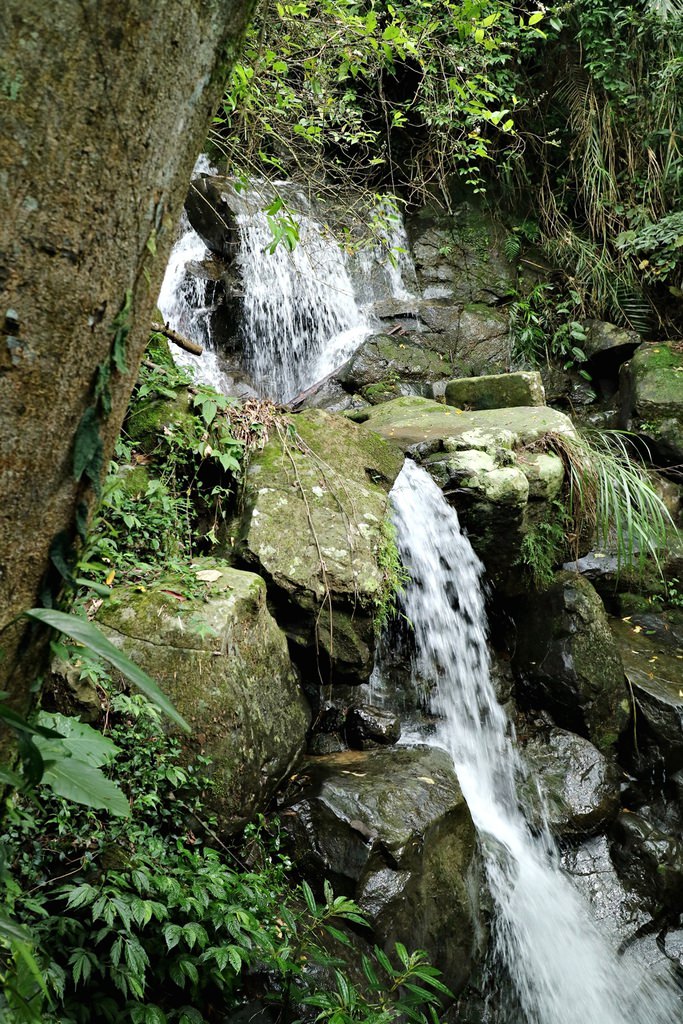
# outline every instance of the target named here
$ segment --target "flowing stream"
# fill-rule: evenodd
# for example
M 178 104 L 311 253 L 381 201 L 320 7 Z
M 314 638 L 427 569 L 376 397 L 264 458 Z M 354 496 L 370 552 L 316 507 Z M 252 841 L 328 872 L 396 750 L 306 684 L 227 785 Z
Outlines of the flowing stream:
M 488 884 L 494 900 L 494 951 L 498 962 L 510 978 L 526 1024 L 670 1024 L 681 1019 L 681 1003 L 672 983 L 647 977 L 634 962 L 619 959 L 591 919 L 588 909 L 559 866 L 559 856 L 546 826 L 532 832 L 525 816 L 520 785 L 526 774 L 514 740 L 513 729 L 496 698 L 491 679 L 482 578 L 483 567 L 460 528 L 457 516 L 427 472 L 408 459 L 391 492 L 401 557 L 412 575 L 403 604 L 415 634 L 414 678 L 431 690 L 431 709 L 441 720 L 434 742 L 449 751 L 481 841 Z

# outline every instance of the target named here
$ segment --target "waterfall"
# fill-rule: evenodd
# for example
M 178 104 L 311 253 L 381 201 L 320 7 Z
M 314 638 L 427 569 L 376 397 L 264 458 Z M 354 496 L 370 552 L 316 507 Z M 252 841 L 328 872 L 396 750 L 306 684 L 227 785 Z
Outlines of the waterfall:
M 670 1024 L 681 1019 L 681 1005 L 672 985 L 648 978 L 632 961 L 621 961 L 590 917 L 589 910 L 560 868 L 558 854 L 547 827 L 532 832 L 524 814 L 520 783 L 526 773 L 515 743 L 512 727 L 496 698 L 491 679 L 481 564 L 460 527 L 457 516 L 427 472 L 408 460 L 391 493 L 401 556 L 412 577 L 404 598 L 405 613 L 415 629 L 414 679 L 431 688 L 431 708 L 441 720 L 434 742 L 449 751 L 481 841 L 487 878 L 495 907 L 493 926 L 494 956 L 511 980 L 526 1024 Z
M 288 209 L 294 212 L 299 238 L 292 250 L 282 243 L 272 250 L 273 231 L 265 208 L 272 199 L 272 193 L 253 190 L 238 197 L 237 223 L 240 236 L 238 260 L 244 291 L 242 331 L 246 364 L 258 389 L 271 397 L 284 401 L 292 398 L 325 376 L 346 360 L 371 330 L 358 305 L 343 253 L 335 238 L 316 221 L 311 205 L 302 193 L 294 192 L 283 183 L 275 183 L 286 195 Z
M 243 296 L 240 330 L 244 365 L 259 393 L 280 401 L 288 401 L 338 368 L 374 329 L 371 303 L 386 296 L 409 302 L 415 277 L 402 218 L 387 216 L 384 236 L 351 257 L 343 251 L 331 231 L 320 222 L 316 210 L 305 194 L 288 183 L 258 183 L 245 191 L 234 190 L 231 201 L 240 242 L 236 260 L 241 279 Z M 158 303 L 168 325 L 204 347 L 203 356 L 196 357 L 174 350 L 174 358 L 184 364 L 192 364 L 201 379 L 223 390 L 220 337 L 212 337 L 208 327 L 207 282 L 187 271 L 209 257 L 209 250 L 183 214 L 179 235 L 170 257 Z M 277 193 L 283 195 L 298 229 L 298 240 L 292 251 L 282 242 L 272 251 L 272 221 L 266 211 Z M 199 160 L 193 173 L 216 173 L 205 160 Z

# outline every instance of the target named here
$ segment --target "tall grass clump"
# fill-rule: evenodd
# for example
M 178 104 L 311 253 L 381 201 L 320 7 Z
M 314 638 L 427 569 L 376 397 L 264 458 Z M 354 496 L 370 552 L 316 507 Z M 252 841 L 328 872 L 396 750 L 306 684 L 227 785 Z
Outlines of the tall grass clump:
M 583 540 L 593 537 L 599 547 L 616 555 L 618 569 L 631 568 L 642 571 L 649 558 L 661 573 L 659 558 L 675 525 L 665 505 L 654 489 L 640 461 L 634 439 L 630 435 L 617 431 L 596 432 L 573 436 L 554 434 L 548 435 L 548 444 L 563 460 L 569 485 L 568 508 L 570 519 L 570 542 L 577 557 Z

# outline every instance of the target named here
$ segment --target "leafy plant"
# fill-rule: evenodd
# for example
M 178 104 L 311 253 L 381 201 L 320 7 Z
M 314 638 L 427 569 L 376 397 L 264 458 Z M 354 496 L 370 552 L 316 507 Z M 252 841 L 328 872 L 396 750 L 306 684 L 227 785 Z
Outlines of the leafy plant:
M 204 1024 L 217 1011 L 227 1016 L 250 995 L 270 996 L 282 1022 L 291 1022 L 307 1004 L 320 1011 L 320 1019 L 374 1024 L 396 1020 L 435 1021 L 439 995 L 449 994 L 423 956 L 396 945 L 397 968 L 380 948 L 362 959 L 367 988 L 352 984 L 343 958 L 330 954 L 325 936 L 352 950 L 343 922 L 365 929 L 366 923 L 355 904 L 325 885 L 321 902 L 306 883 L 295 889 L 287 881 L 288 860 L 280 853 L 277 831 L 268 850 L 264 824 L 250 828 L 244 853 L 253 866 L 245 867 L 219 842 L 204 802 L 208 788 L 206 761 L 186 763 L 177 740 L 164 734 L 158 712 L 140 695 L 111 695 L 107 712 L 109 738 L 118 748 L 114 770 L 132 810 L 129 818 L 116 818 L 53 796 L 37 804 L 16 797 L 11 806 L 6 835 L 5 898 L 22 940 L 33 935 L 36 970 L 26 971 L 21 956 L 13 955 L 6 936 L 0 940 L 0 1010 L 8 1024 L 39 1020 L 47 1024 L 86 1024 L 96 1004 L 99 1018 L 108 1022 L 178 1022 Z M 318 967 L 333 973 L 334 984 L 326 1003 Z
M 381 533 L 381 542 L 377 554 L 377 564 L 382 574 L 381 586 L 375 600 L 375 607 L 374 626 L 376 634 L 380 633 L 388 621 L 396 616 L 398 607 L 398 601 L 401 594 L 410 580 L 410 573 L 402 564 L 396 541 L 396 528 L 391 520 L 387 517 L 382 524 Z
M 578 368 L 581 376 L 590 380 L 590 375 L 581 366 L 587 359 L 582 347 L 586 339 L 586 331 L 580 319 L 582 307 L 579 293 L 572 291 L 562 299 L 555 284 L 546 282 L 534 285 L 526 294 L 514 296 L 508 307 L 514 358 L 521 363 L 535 367 L 542 363 L 561 362 L 565 369 Z
M 550 504 L 545 518 L 531 526 L 522 541 L 519 561 L 526 569 L 536 587 L 543 588 L 552 582 L 557 564 L 562 560 L 567 548 L 567 510 L 562 502 L 555 501 Z

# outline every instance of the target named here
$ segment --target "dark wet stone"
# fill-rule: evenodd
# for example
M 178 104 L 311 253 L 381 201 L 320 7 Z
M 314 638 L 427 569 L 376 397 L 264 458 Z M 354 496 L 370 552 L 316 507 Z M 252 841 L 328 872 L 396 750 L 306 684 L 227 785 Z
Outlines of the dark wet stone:
M 397 742 L 401 734 L 401 727 L 399 718 L 391 712 L 369 705 L 363 705 L 351 709 L 348 713 L 346 724 L 346 734 L 349 745 L 353 748 L 363 750 L 381 746 L 391 745 Z
M 618 781 L 616 767 L 587 740 L 575 734 L 555 728 L 545 737 L 537 736 L 529 741 L 524 750 L 525 759 L 531 770 L 532 779 L 537 782 L 545 798 L 549 822 L 554 832 L 563 835 L 592 835 L 615 817 L 619 809 Z
M 294 858 L 308 879 L 329 879 L 336 891 L 354 897 L 370 920 L 380 945 L 390 952 L 397 940 L 426 950 L 444 973 L 444 982 L 458 991 L 466 981 L 483 937 L 476 897 L 482 886 L 476 834 L 449 757 L 438 749 L 392 747 L 362 752 L 355 751 L 307 761 L 300 771 L 307 783 L 281 820 L 294 841 Z M 448 898 L 435 898 L 436 893 L 448 893 Z

